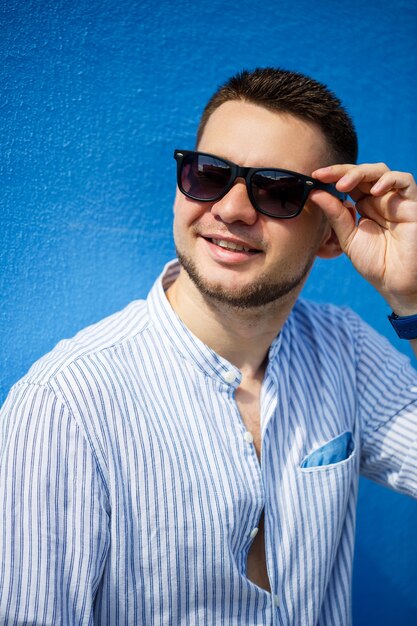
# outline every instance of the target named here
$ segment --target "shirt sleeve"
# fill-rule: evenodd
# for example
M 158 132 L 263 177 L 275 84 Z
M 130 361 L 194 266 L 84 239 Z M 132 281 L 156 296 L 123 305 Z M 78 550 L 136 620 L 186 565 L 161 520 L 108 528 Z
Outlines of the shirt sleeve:
M 92 625 L 95 594 L 103 572 L 109 545 L 109 510 L 105 487 L 98 469 L 94 455 L 83 433 L 63 402 L 58 399 L 49 387 L 21 383 L 12 390 L 0 414 L 0 624 L 17 626 L 25 624 L 48 626 L 58 624 L 65 626 Z
M 361 435 L 361 473 L 370 479 L 417 498 L 417 371 L 412 367 L 408 358 L 400 353 L 383 337 L 362 321 L 356 321 L 357 373 L 358 410 Z

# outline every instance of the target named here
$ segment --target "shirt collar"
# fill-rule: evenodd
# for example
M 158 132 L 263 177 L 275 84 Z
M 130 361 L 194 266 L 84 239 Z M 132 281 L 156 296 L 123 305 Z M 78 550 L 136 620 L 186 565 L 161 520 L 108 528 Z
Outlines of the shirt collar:
M 180 263 L 176 260 L 168 263 L 150 291 L 147 300 L 148 309 L 151 320 L 156 328 L 182 357 L 193 364 L 199 370 L 208 375 L 233 388 L 237 388 L 241 381 L 242 375 L 239 369 L 211 349 L 193 334 L 180 319 L 171 306 L 164 291 L 176 280 L 180 270 Z M 269 360 L 275 359 L 282 342 L 282 333 L 280 333 L 271 344 L 269 351 Z

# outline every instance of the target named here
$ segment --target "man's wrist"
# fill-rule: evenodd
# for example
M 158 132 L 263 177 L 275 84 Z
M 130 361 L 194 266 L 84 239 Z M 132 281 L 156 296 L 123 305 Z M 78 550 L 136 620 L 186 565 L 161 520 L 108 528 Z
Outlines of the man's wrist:
M 380 290 L 380 293 L 391 310 L 394 313 L 399 317 L 404 317 L 411 316 L 417 314 L 417 293 L 413 293 L 406 296 L 389 293 Z

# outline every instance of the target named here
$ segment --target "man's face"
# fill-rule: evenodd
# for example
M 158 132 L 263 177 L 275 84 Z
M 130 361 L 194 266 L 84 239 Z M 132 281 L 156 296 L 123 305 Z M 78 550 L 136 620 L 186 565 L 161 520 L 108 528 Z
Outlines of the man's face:
M 174 209 L 174 235 L 178 256 L 183 267 L 202 293 L 222 302 L 241 307 L 259 306 L 275 300 L 293 291 L 298 293 L 319 249 L 328 235 L 329 229 L 320 210 L 309 201 L 299 216 L 286 220 L 274 219 L 256 212 L 248 197 L 244 179 L 237 179 L 230 191 L 217 202 L 200 202 L 187 198 L 177 191 Z M 308 175 L 317 168 L 327 164 L 327 147 L 321 131 L 313 125 L 287 114 L 276 113 L 256 105 L 239 101 L 228 101 L 214 111 L 208 121 L 199 145 L 198 150 L 222 157 L 242 166 L 283 168 Z M 230 244 L 251 249 L 247 251 L 225 248 Z

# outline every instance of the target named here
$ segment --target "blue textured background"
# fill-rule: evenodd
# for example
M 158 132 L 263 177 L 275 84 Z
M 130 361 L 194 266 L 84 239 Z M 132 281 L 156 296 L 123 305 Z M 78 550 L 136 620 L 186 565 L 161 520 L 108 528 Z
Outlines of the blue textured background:
M 360 161 L 384 160 L 394 168 L 417 172 L 416 132 L 417 94 L 417 6 L 406 1 L 332 3 L 227 1 L 211 0 L 208 4 L 179 1 L 114 1 L 10 0 L 1 4 L 0 79 L 2 226 L 0 252 L 1 284 L 0 335 L 0 401 L 33 361 L 52 347 L 59 339 L 145 295 L 164 263 L 173 256 L 171 228 L 174 175 L 173 147 L 193 146 L 195 129 L 203 104 L 219 83 L 240 68 L 274 65 L 304 71 L 327 83 L 341 97 L 355 119 L 360 138 Z M 354 585 L 354 626 L 374 624 L 412 626 L 417 625 L 417 503 L 363 480 L 360 491 Z M 357 276 L 346 259 L 318 263 L 306 289 L 308 297 L 349 305 L 403 350 L 409 350 L 394 337 L 385 316 L 388 310 L 378 295 Z

